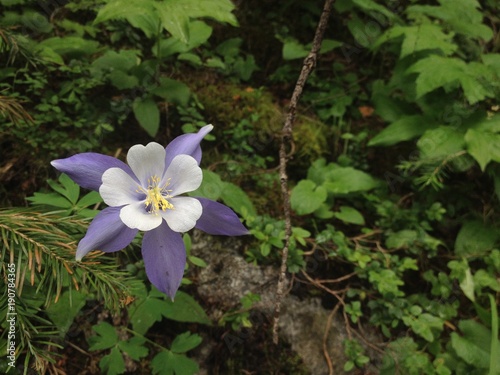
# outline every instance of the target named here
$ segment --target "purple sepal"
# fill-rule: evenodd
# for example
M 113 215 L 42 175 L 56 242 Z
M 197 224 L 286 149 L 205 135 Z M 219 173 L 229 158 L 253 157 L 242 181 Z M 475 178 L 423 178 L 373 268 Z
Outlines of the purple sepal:
M 166 294 L 173 300 L 176 293 L 180 285 L 183 275 L 186 262 L 186 255 L 184 243 L 180 234 L 171 230 L 164 220 L 161 225 L 155 229 L 144 233 L 142 245 L 142 254 L 144 261 L 146 273 L 150 281 L 157 289 Z
M 110 168 L 117 167 L 122 169 L 135 179 L 135 176 L 128 165 L 121 161 L 113 157 L 101 154 L 88 152 L 90 153 L 82 153 L 63 159 L 52 160 L 51 164 L 58 170 L 66 174 L 81 187 L 93 190 L 98 191 L 102 183 L 102 174 Z
M 197 197 L 203 207 L 202 215 L 196 224 L 196 228 L 213 235 L 219 235 L 236 236 L 249 234 L 249 232 L 242 223 L 234 211 L 228 207 L 220 203 L 204 198 Z
M 76 254 L 76 259 L 80 260 L 89 252 L 93 250 L 100 250 L 106 252 L 113 252 L 123 249 L 131 243 L 138 231 L 137 229 L 132 229 L 123 224 L 119 216 L 121 207 L 108 207 L 100 212 L 93 220 L 90 225 L 84 238 L 79 242 Z
M 207 134 L 213 129 L 213 125 L 206 125 L 197 132 L 199 133 L 185 134 L 177 137 L 168 144 L 166 148 L 166 158 L 165 169 L 169 166 L 174 157 L 180 154 L 186 154 L 191 156 L 197 161 L 199 166 L 201 160 L 202 154 L 200 143 Z

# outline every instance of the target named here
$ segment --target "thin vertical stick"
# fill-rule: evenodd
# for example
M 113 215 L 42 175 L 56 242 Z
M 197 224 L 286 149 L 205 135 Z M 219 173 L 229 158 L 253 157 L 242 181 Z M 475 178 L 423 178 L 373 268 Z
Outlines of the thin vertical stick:
M 273 343 L 278 344 L 278 327 L 282 301 L 287 280 L 286 275 L 289 246 L 291 235 L 291 228 L 290 205 L 288 187 L 288 178 L 286 170 L 287 160 L 290 155 L 287 155 L 287 148 L 292 149 L 292 129 L 296 114 L 297 105 L 307 79 L 316 65 L 318 52 L 319 52 L 334 0 L 326 0 L 315 34 L 310 52 L 304 61 L 301 72 L 297 81 L 292 95 L 284 125 L 282 129 L 281 143 L 279 153 L 280 162 L 279 167 L 279 171 L 284 210 L 285 222 L 285 244 L 282 253 L 282 260 L 276 295 L 276 301 L 274 314 L 273 331 Z

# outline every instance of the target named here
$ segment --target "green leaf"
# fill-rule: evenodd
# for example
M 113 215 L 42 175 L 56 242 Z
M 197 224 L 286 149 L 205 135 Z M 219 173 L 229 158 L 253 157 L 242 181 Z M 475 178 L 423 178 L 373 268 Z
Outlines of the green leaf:
M 253 216 L 257 216 L 257 212 L 252 202 L 246 193 L 238 186 L 229 182 L 225 182 L 222 187 L 221 198 L 226 205 L 230 207 L 241 216 L 245 211 L 247 215 Z
M 426 131 L 417 143 L 420 153 L 420 159 L 438 159 L 452 155 L 460 151 L 464 150 L 465 146 L 464 138 L 462 133 L 453 127 L 447 126 L 440 126 L 438 128 Z
M 329 172 L 327 176 L 328 181 L 323 184 L 329 193 L 338 194 L 345 194 L 357 192 L 367 191 L 379 186 L 379 182 L 367 173 L 350 167 L 339 167 Z
M 141 127 L 145 129 L 148 134 L 152 137 L 154 137 L 158 131 L 160 122 L 160 113 L 157 105 L 153 99 L 149 98 L 143 99 L 139 98 L 134 101 L 133 106 L 133 111 L 135 116 Z
M 182 354 L 198 346 L 202 342 L 202 338 L 196 334 L 192 334 L 189 331 L 184 333 L 177 336 L 172 343 L 171 347 L 171 351 L 175 353 Z
M 128 354 L 133 360 L 137 361 L 144 357 L 148 355 L 148 348 L 144 346 L 145 341 L 142 337 L 135 336 L 130 339 L 126 341 L 121 341 L 117 344 L 120 350 Z
M 220 22 L 228 23 L 234 26 L 238 25 L 235 16 L 231 13 L 235 6 L 228 0 L 206 0 L 202 1 L 196 0 L 172 0 L 167 2 L 155 2 L 154 5 L 159 14 L 163 27 L 175 37 L 185 44 L 189 43 L 190 38 L 189 19 L 206 17 L 214 19 Z
M 89 350 L 92 351 L 108 349 L 115 346 L 119 341 L 118 336 L 116 330 L 113 326 L 106 322 L 102 322 L 92 327 L 92 328 L 97 334 L 97 336 L 92 336 L 89 340 Z
M 470 268 L 468 267 L 465 271 L 465 275 L 464 279 L 460 282 L 460 287 L 463 292 L 464 292 L 465 296 L 471 300 L 473 303 L 475 300 L 475 295 L 474 293 L 475 285 Z
M 29 201 L 36 205 L 45 205 L 52 206 L 60 208 L 71 209 L 73 206 L 71 202 L 66 198 L 58 194 L 54 193 L 42 193 L 34 192 L 34 196 L 26 198 Z
M 303 45 L 294 39 L 284 41 L 282 52 L 282 56 L 284 60 L 290 60 L 302 58 L 306 57 L 309 53 L 309 49 L 307 49 L 305 45 Z
M 136 1 L 120 0 L 111 0 L 104 5 L 105 6 L 100 7 L 97 15 L 93 23 L 96 24 L 107 21 L 113 19 L 121 19 L 123 18 L 128 19 L 129 16 L 136 17 L 140 15 L 146 16 L 152 13 L 153 9 L 152 10 L 153 1 L 149 0 Z
M 97 41 L 84 39 L 80 37 L 76 36 L 67 36 L 65 37 L 54 37 L 46 39 L 38 43 L 36 49 L 40 50 L 44 48 L 49 48 L 55 52 L 60 55 L 80 56 L 93 54 L 97 52 L 99 47 L 99 43 Z
M 453 54 L 457 48 L 457 45 L 453 43 L 453 34 L 445 34 L 441 26 L 430 24 L 420 24 L 422 25 L 410 26 L 393 26 L 381 35 L 372 48 L 377 48 L 382 44 L 388 41 L 396 38 L 403 37 L 403 41 L 401 46 L 400 59 L 420 51 L 427 50 L 435 50 L 440 51 L 446 56 Z
M 169 351 L 162 351 L 156 355 L 151 362 L 151 366 L 153 370 L 153 374 L 164 375 L 193 375 L 199 373 L 199 368 L 198 364 L 184 355 L 180 354 L 176 354 Z
M 312 180 L 301 180 L 292 190 L 290 199 L 291 207 L 297 214 L 302 215 L 310 214 L 320 207 L 327 198 L 327 190 L 322 186 L 317 186 Z
M 90 206 L 94 206 L 95 204 L 103 202 L 101 197 L 99 193 L 96 191 L 91 191 L 82 197 L 77 203 L 78 208 L 85 208 Z
M 451 332 L 451 346 L 459 357 L 469 364 L 475 366 L 476 368 L 487 369 L 490 367 L 490 355 L 497 359 L 500 358 L 500 349 L 495 353 L 490 353 L 492 335 L 490 330 L 474 320 L 463 320 L 459 322 L 459 327 L 464 336 L 460 336 L 457 332 Z
M 388 146 L 396 144 L 403 141 L 407 141 L 422 135 L 428 130 L 436 126 L 436 122 L 426 116 L 418 115 L 412 115 L 410 116 L 403 116 L 389 125 L 368 142 L 368 146 Z
M 194 256 L 189 256 L 188 258 L 190 262 L 199 267 L 201 267 L 203 268 L 208 266 L 206 262 L 202 259 L 198 257 Z
M 133 293 L 138 298 L 128 307 L 128 313 L 130 322 L 134 330 L 140 334 L 145 334 L 154 323 L 161 320 L 164 316 L 163 312 L 171 307 L 166 300 L 164 295 L 159 295 L 152 290 L 146 297 L 146 290 L 143 284 Z
M 191 92 L 188 86 L 183 83 L 173 79 L 162 77 L 160 81 L 160 86 L 156 87 L 151 92 L 156 95 L 170 102 L 183 106 L 187 106 L 191 96 Z
M 416 82 L 416 96 L 419 98 L 432 91 L 438 88 L 443 87 L 447 89 L 460 85 L 462 88 L 466 97 L 471 105 L 488 97 L 494 97 L 494 92 L 483 84 L 485 73 L 484 69 L 481 69 L 481 65 L 472 63 L 468 64 L 457 58 L 452 58 L 432 55 L 418 61 L 407 70 L 406 73 L 419 73 Z
M 480 221 L 466 221 L 462 226 L 457 236 L 455 243 L 455 255 L 464 257 L 471 256 L 483 256 L 493 249 L 498 241 L 500 235 L 495 228 L 487 225 Z
M 189 193 L 190 196 L 208 198 L 206 199 L 217 200 L 221 197 L 225 184 L 221 179 L 219 175 L 215 173 L 205 169 L 202 170 L 203 176 L 202 183 L 199 188 Z
M 488 41 L 493 37 L 493 33 L 490 28 L 483 24 L 483 13 L 479 10 L 480 4 L 475 0 L 439 0 L 440 6 L 418 5 L 408 7 L 406 11 L 414 17 L 414 13 L 422 13 L 440 19 L 450 26 L 456 32 L 465 35 L 469 37 L 478 38 Z
M 188 43 L 184 43 L 178 39 L 173 37 L 160 40 L 160 55 L 162 59 L 177 53 L 185 53 L 198 47 L 207 41 L 212 34 L 213 28 L 202 21 L 191 21 L 189 25 L 190 38 Z M 158 47 L 156 43 L 151 52 L 157 57 Z
M 429 342 L 433 342 L 435 339 L 435 333 L 442 331 L 444 321 L 440 318 L 433 315 L 427 313 L 423 313 L 416 317 L 404 317 L 403 319 L 408 326 L 411 327 L 414 332 L 422 337 Z
M 355 4 L 361 9 L 367 12 L 367 14 L 372 15 L 372 11 L 378 12 L 382 14 L 390 20 L 392 21 L 396 21 L 400 18 L 397 15 L 385 7 L 372 0 L 352 0 L 354 4 Z
M 80 192 L 80 187 L 74 182 L 65 174 L 63 172 L 59 178 L 60 185 L 55 182 L 51 180 L 47 181 L 50 187 L 57 192 L 68 199 L 74 206 L 78 199 Z
M 408 229 L 404 229 L 397 232 L 391 233 L 385 241 L 385 245 L 389 249 L 398 249 L 408 247 L 412 245 L 418 238 L 418 233 L 416 230 Z
M 168 307 L 166 309 L 162 308 L 160 311 L 166 318 L 182 322 L 191 322 L 204 324 L 208 325 L 212 324 L 210 320 L 203 309 L 193 297 L 181 291 L 177 291 L 174 302 L 168 299 L 165 301 Z
M 340 212 L 335 212 L 334 215 L 337 219 L 341 220 L 347 223 L 350 223 L 358 225 L 364 225 L 365 221 L 363 215 L 357 210 L 351 207 L 345 206 L 341 206 L 340 208 Z
M 45 311 L 50 319 L 62 334 L 65 335 L 73 322 L 73 320 L 86 303 L 86 296 L 82 293 L 72 289 L 70 289 L 62 293 L 56 303 L 52 303 Z
M 494 134 L 473 129 L 469 129 L 465 135 L 465 139 L 467 150 L 472 157 L 477 161 L 480 167 L 483 172 L 490 161 L 500 162 L 500 134 Z
M 108 375 L 114 375 L 123 374 L 125 371 L 125 364 L 121 353 L 118 347 L 114 347 L 109 354 L 105 356 L 100 360 L 99 365 L 101 370 Z

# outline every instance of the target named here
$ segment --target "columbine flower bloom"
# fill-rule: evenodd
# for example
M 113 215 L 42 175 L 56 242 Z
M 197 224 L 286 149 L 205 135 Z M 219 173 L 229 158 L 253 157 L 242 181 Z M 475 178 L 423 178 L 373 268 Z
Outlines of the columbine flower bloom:
M 113 157 L 95 153 L 81 153 L 65 159 L 54 160 L 50 163 L 60 171 L 65 173 L 82 187 L 98 191 L 108 207 L 101 211 L 91 223 L 85 236 L 78 245 L 75 259 L 80 260 L 91 250 L 100 250 L 106 252 L 118 251 L 130 244 L 139 230 L 145 231 L 142 244 L 142 253 L 148 278 L 161 291 L 173 298 L 181 282 L 186 262 L 186 254 L 184 244 L 180 233 L 186 232 L 195 227 L 213 235 L 243 235 L 248 233 L 234 212 L 223 204 L 204 198 L 180 196 L 182 194 L 196 190 L 202 182 L 202 172 L 199 166 L 201 155 L 200 141 L 213 129 L 213 125 L 206 125 L 198 133 L 182 135 L 176 138 L 165 148 L 157 143 L 152 142 L 145 146 L 141 145 L 132 146 L 128 151 L 127 158 L 128 165 Z

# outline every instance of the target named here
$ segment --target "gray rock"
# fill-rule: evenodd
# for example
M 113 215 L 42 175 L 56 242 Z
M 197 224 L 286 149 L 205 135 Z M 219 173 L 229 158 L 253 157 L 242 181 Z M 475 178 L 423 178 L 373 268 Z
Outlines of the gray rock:
M 245 261 L 242 255 L 243 244 L 239 238 L 212 237 L 196 233 L 193 242 L 192 253 L 206 261 L 208 267 L 196 269 L 196 282 L 198 294 L 208 306 L 217 306 L 206 312 L 217 322 L 226 312 L 239 306 L 241 298 L 249 292 L 260 295 L 261 301 L 255 305 L 252 322 L 254 326 L 272 321 L 274 312 L 276 288 L 279 269 L 267 266 L 256 266 Z M 324 352 L 323 343 L 330 311 L 322 307 L 320 300 L 316 298 L 301 300 L 295 296 L 287 294 L 282 304 L 279 328 L 280 340 L 286 340 L 300 357 L 312 374 L 317 375 L 329 374 L 329 369 Z M 333 367 L 333 374 L 344 374 L 343 367 L 346 360 L 344 353 L 343 342 L 348 336 L 342 315 L 338 313 L 332 319 L 326 342 L 327 351 Z M 242 344 L 238 339 L 226 343 L 228 346 Z M 378 339 L 371 337 L 370 342 L 383 341 Z M 368 351 L 372 359 L 377 354 Z

